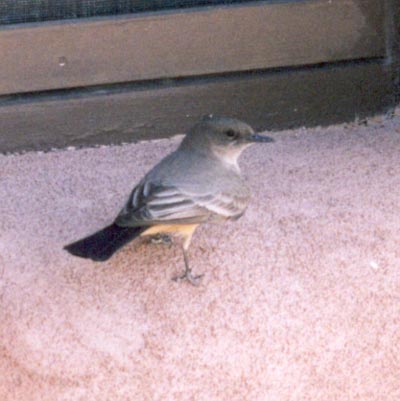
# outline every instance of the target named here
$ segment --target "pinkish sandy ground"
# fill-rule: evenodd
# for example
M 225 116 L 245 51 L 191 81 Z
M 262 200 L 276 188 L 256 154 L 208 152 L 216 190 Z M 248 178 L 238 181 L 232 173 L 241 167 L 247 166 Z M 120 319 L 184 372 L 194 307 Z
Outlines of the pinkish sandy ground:
M 176 146 L 176 139 L 114 147 L 7 156 L 0 156 L 0 401 L 126 401 L 300 401 L 400 401 L 400 115 L 391 120 L 377 118 L 367 126 L 337 126 L 321 129 L 289 131 L 275 134 L 276 143 L 248 149 L 240 162 L 255 195 L 246 215 L 234 224 L 205 226 L 198 230 L 190 254 L 194 271 L 206 273 L 200 288 L 170 280 L 184 268 L 179 248 L 151 245 L 142 240 L 130 244 L 107 263 L 99 264 L 69 256 L 61 246 L 111 222 L 133 185 L 155 161 Z

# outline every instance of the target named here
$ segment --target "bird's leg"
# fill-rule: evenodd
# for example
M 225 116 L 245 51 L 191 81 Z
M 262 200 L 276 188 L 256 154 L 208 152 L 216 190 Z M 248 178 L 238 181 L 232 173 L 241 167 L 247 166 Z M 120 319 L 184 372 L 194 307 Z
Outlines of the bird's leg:
M 183 253 L 185 265 L 185 271 L 182 275 L 174 277 L 173 280 L 176 281 L 188 280 L 192 285 L 197 286 L 200 284 L 201 279 L 203 276 L 203 274 L 194 276 L 192 273 L 190 266 L 189 268 L 189 263 L 188 258 L 187 251 L 184 247 L 183 249 Z
M 176 281 L 188 280 L 192 285 L 197 286 L 200 284 L 201 279 L 203 276 L 203 274 L 194 276 L 189 265 L 188 252 L 188 248 L 190 244 L 191 238 L 193 233 L 191 233 L 190 236 L 186 237 L 182 248 L 183 252 L 185 267 L 185 271 L 183 275 L 177 276 L 172 279 Z

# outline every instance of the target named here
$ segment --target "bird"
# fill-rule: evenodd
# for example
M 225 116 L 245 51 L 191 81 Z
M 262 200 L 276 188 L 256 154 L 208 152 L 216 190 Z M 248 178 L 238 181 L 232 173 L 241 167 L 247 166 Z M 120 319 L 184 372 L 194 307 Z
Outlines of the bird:
M 258 134 L 247 123 L 235 118 L 209 115 L 203 118 L 189 130 L 175 151 L 169 154 L 145 174 L 131 192 L 124 206 L 111 224 L 93 234 L 65 246 L 64 249 L 75 256 L 101 262 L 108 260 L 115 252 L 136 238 L 142 236 L 178 235 L 182 240 L 182 247 L 185 270 L 183 274 L 173 278 L 175 281 L 186 280 L 194 285 L 198 285 L 203 275 L 194 275 L 189 264 L 188 250 L 195 230 L 202 223 L 217 223 L 240 218 L 245 212 L 250 200 L 250 190 L 241 174 L 238 160 L 243 151 L 254 143 L 270 143 L 275 141 L 269 136 Z

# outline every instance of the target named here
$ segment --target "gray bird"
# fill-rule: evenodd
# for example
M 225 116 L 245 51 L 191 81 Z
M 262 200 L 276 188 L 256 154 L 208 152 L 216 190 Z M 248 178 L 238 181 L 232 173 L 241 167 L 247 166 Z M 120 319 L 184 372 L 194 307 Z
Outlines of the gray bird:
M 189 266 L 188 251 L 192 236 L 199 224 L 210 222 L 221 222 L 227 220 L 235 220 L 242 216 L 246 209 L 250 198 L 250 192 L 240 173 L 238 158 L 245 148 L 256 142 L 265 143 L 273 142 L 272 137 L 257 135 L 249 125 L 236 119 L 224 117 L 206 117 L 193 127 L 184 138 L 178 148 L 163 159 L 148 172 L 132 191 L 125 205 L 112 224 L 87 237 L 68 245 L 64 248 L 73 255 L 98 261 L 106 261 L 120 248 L 138 236 L 152 236 L 178 233 L 183 239 L 183 252 L 185 267 L 185 273 L 174 280 L 187 279 L 190 283 L 197 285 L 201 276 L 193 276 Z

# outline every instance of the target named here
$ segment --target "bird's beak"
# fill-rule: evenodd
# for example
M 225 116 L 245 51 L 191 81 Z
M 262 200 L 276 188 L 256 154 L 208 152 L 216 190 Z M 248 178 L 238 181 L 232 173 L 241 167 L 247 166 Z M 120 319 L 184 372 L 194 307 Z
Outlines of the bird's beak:
M 259 142 L 261 143 L 274 142 L 274 139 L 270 137 L 257 134 L 258 133 L 253 133 L 255 134 L 250 135 L 249 140 L 251 142 Z

